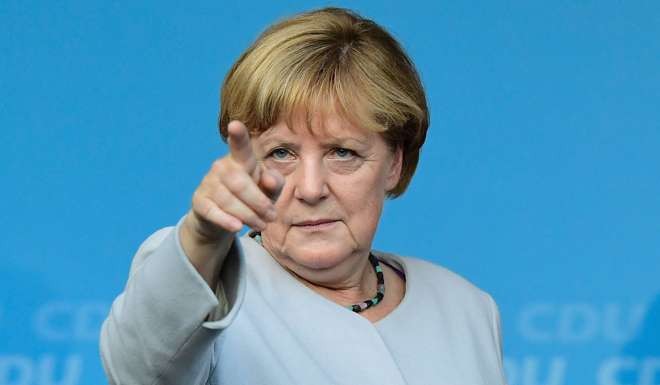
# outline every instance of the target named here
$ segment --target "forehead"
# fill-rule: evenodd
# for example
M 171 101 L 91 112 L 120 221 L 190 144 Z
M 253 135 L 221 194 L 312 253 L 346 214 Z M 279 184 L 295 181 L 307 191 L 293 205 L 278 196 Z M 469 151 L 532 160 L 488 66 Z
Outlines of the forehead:
M 279 119 L 274 125 L 270 127 L 257 137 L 263 142 L 271 140 L 286 139 L 290 140 L 294 138 L 310 140 L 321 142 L 353 139 L 359 142 L 370 142 L 377 133 L 358 126 L 342 116 L 334 112 L 325 112 L 303 113 L 298 112 L 286 118 Z

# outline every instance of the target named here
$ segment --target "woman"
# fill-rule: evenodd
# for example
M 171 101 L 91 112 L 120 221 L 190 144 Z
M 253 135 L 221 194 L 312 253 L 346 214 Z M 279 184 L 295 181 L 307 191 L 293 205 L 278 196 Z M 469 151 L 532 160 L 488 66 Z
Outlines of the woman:
M 396 41 L 378 25 L 347 10 L 328 8 L 292 17 L 267 29 L 239 59 L 224 81 L 219 124 L 222 137 L 228 141 L 231 153 L 215 162 L 194 193 L 190 212 L 173 228 L 161 229 L 146 240 L 135 255 L 125 291 L 117 298 L 101 332 L 101 349 L 105 371 L 113 384 L 504 384 L 497 306 L 490 296 L 453 273 L 421 260 L 374 251 L 371 247 L 385 198 L 402 195 L 413 175 L 429 122 L 424 92 L 414 67 Z M 244 224 L 254 229 L 242 238 L 235 236 Z

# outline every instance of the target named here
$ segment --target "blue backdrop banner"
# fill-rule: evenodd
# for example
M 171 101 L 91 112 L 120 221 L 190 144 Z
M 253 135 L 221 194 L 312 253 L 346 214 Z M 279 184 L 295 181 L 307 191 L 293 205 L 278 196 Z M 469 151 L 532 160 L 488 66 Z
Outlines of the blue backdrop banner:
M 506 371 L 510 385 L 659 385 L 660 377 L 660 3 L 651 1 L 405 2 L 381 1 L 336 1 L 333 5 L 351 7 L 389 29 L 402 43 L 418 67 L 429 97 L 432 122 L 417 173 L 404 197 L 387 202 L 374 248 L 428 259 L 462 275 L 493 295 L 501 309 Z M 173 224 L 188 210 L 192 193 L 213 161 L 227 152 L 216 129 L 220 85 L 231 64 L 268 24 L 296 12 L 329 5 L 323 1 L 251 2 L 227 1 L 57 1 L 0 1 L 0 169 L 2 185 L 0 204 L 0 385 L 74 385 L 106 383 L 98 352 L 98 331 L 113 299 L 123 290 L 132 256 L 141 242 L 156 229 Z

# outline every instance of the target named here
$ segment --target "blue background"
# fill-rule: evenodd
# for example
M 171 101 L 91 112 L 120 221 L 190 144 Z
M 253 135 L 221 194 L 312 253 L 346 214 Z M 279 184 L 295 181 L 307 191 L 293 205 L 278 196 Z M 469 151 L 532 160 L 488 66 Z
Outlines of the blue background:
M 479 2 L 365 1 L 332 3 L 353 8 L 388 28 L 407 49 L 421 73 L 431 107 L 432 123 L 419 168 L 410 188 L 402 198 L 387 203 L 374 248 L 427 258 L 458 272 L 492 294 L 501 308 L 507 371 L 510 385 L 608 384 L 660 385 L 660 3 L 653 1 L 572 1 Z M 158 228 L 173 224 L 187 211 L 192 193 L 213 160 L 227 151 L 216 132 L 219 86 L 231 63 L 267 25 L 287 15 L 331 3 L 308 1 L 255 2 L 221 1 L 0 1 L 0 181 L 0 385 L 65 384 L 105 384 L 98 354 L 97 332 L 113 298 L 122 290 L 132 256 L 143 239 Z

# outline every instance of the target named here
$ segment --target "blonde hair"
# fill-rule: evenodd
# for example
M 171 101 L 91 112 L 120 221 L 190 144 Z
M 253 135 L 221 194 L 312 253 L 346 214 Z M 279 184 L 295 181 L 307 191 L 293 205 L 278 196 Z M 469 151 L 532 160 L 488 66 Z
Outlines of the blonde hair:
M 271 26 L 243 53 L 228 73 L 222 86 L 219 125 L 221 136 L 226 140 L 228 122 L 239 119 L 250 128 L 252 135 L 258 135 L 277 123 L 280 118 L 289 119 L 295 110 L 307 111 L 308 123 L 311 110 L 335 108 L 342 116 L 357 125 L 380 133 L 390 148 L 402 150 L 402 173 L 398 184 L 387 195 L 395 198 L 405 191 L 414 173 L 429 124 L 429 115 L 424 90 L 414 65 L 397 41 L 379 25 L 349 10 L 338 8 L 325 8 L 293 16 Z

